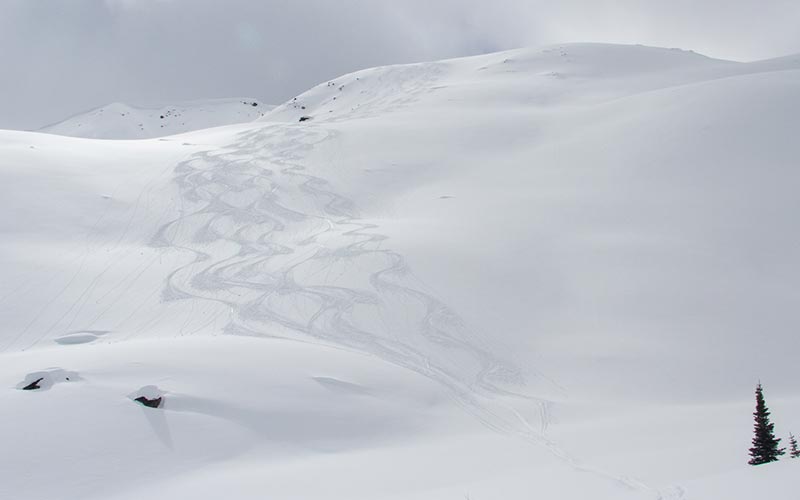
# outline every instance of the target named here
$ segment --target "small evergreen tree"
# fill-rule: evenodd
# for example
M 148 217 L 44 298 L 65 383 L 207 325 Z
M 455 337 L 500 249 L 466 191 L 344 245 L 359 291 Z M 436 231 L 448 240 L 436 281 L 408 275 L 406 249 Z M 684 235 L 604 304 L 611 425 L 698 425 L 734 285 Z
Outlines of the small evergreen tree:
M 785 453 L 785 448 L 779 448 L 780 438 L 775 438 L 774 431 L 774 424 L 770 422 L 769 417 L 770 413 L 766 405 L 760 381 L 756 389 L 756 411 L 753 413 L 755 422 L 754 431 L 754 437 L 752 441 L 753 447 L 748 450 L 751 457 L 748 463 L 751 465 L 758 465 L 776 461 Z
M 798 449 L 798 443 L 796 437 L 790 433 L 789 436 L 789 454 L 791 458 L 796 458 L 800 457 L 800 449 Z

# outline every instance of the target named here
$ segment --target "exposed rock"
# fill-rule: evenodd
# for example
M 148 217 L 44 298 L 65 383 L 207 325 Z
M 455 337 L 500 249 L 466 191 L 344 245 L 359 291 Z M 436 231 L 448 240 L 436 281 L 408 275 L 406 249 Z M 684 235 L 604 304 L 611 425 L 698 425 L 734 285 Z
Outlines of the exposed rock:
M 156 408 L 160 407 L 163 397 L 159 397 L 154 399 L 149 399 L 143 396 L 141 396 L 134 399 L 134 401 L 138 402 L 144 406 L 152 408 Z
M 35 390 L 46 391 L 51 389 L 54 385 L 65 382 L 80 381 L 81 377 L 78 373 L 58 368 L 49 368 L 49 369 L 30 373 L 26 375 L 24 379 L 17 384 L 16 388 L 20 390 Z
M 38 384 L 44 379 L 43 377 L 37 379 L 29 384 L 23 387 L 22 386 L 22 390 L 36 390 L 41 388 L 42 387 Z
M 156 386 L 154 385 L 147 385 L 128 395 L 131 400 L 150 408 L 161 408 L 164 399 L 165 393 Z

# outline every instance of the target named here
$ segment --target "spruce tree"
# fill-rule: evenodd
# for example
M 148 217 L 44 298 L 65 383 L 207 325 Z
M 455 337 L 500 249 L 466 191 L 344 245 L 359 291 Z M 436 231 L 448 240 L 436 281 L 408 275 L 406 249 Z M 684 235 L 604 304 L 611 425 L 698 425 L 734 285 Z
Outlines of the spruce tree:
M 760 381 L 756 389 L 756 411 L 753 413 L 755 422 L 754 431 L 754 437 L 752 441 L 753 447 L 748 450 L 751 457 L 748 463 L 751 465 L 758 465 L 776 461 L 785 453 L 785 448 L 779 448 L 780 438 L 775 438 L 774 431 L 774 424 L 770 422 L 769 417 L 770 413 L 766 405 Z
M 789 436 L 789 454 L 791 458 L 796 458 L 800 457 L 800 449 L 798 449 L 798 443 L 796 437 L 790 433 Z

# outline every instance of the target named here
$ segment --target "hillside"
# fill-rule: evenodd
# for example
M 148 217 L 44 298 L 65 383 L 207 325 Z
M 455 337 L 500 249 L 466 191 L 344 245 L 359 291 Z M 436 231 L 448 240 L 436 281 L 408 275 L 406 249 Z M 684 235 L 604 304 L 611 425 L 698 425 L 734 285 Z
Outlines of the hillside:
M 369 69 L 324 82 L 253 121 L 147 141 L 104 141 L 0 130 L 0 204 L 5 212 L 0 283 L 1 406 L 14 409 L 14 423 L 0 427 L 3 455 L 0 497 L 22 499 L 236 498 L 414 500 L 463 499 L 750 500 L 752 490 L 792 499 L 794 463 L 747 467 L 754 385 L 761 378 L 781 437 L 800 419 L 800 393 L 793 381 L 798 347 L 796 233 L 800 100 L 800 56 L 744 64 L 711 59 L 691 52 L 640 46 L 577 44 L 505 52 L 461 59 Z M 130 399 L 163 395 L 163 408 L 149 410 Z M 44 391 L 14 390 L 42 377 Z
M 161 107 L 147 107 L 133 106 L 122 103 L 113 103 L 69 118 L 65 120 L 42 128 L 40 132 L 76 137 L 103 139 L 143 139 L 160 137 L 208 128 L 252 121 L 261 117 L 274 107 L 249 98 L 232 98 L 202 100 Z

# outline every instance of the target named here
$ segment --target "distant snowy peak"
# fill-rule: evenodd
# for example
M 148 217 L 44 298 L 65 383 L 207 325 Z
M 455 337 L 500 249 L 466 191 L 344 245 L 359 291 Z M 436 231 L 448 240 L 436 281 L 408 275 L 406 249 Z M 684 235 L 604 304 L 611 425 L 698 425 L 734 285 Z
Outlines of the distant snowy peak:
M 105 139 L 144 139 L 165 136 L 213 127 L 253 121 L 263 116 L 274 107 L 250 98 L 229 98 L 186 102 L 181 104 L 161 107 L 144 107 L 134 106 L 123 103 L 113 103 L 72 117 L 39 130 L 41 132 L 77 137 Z

